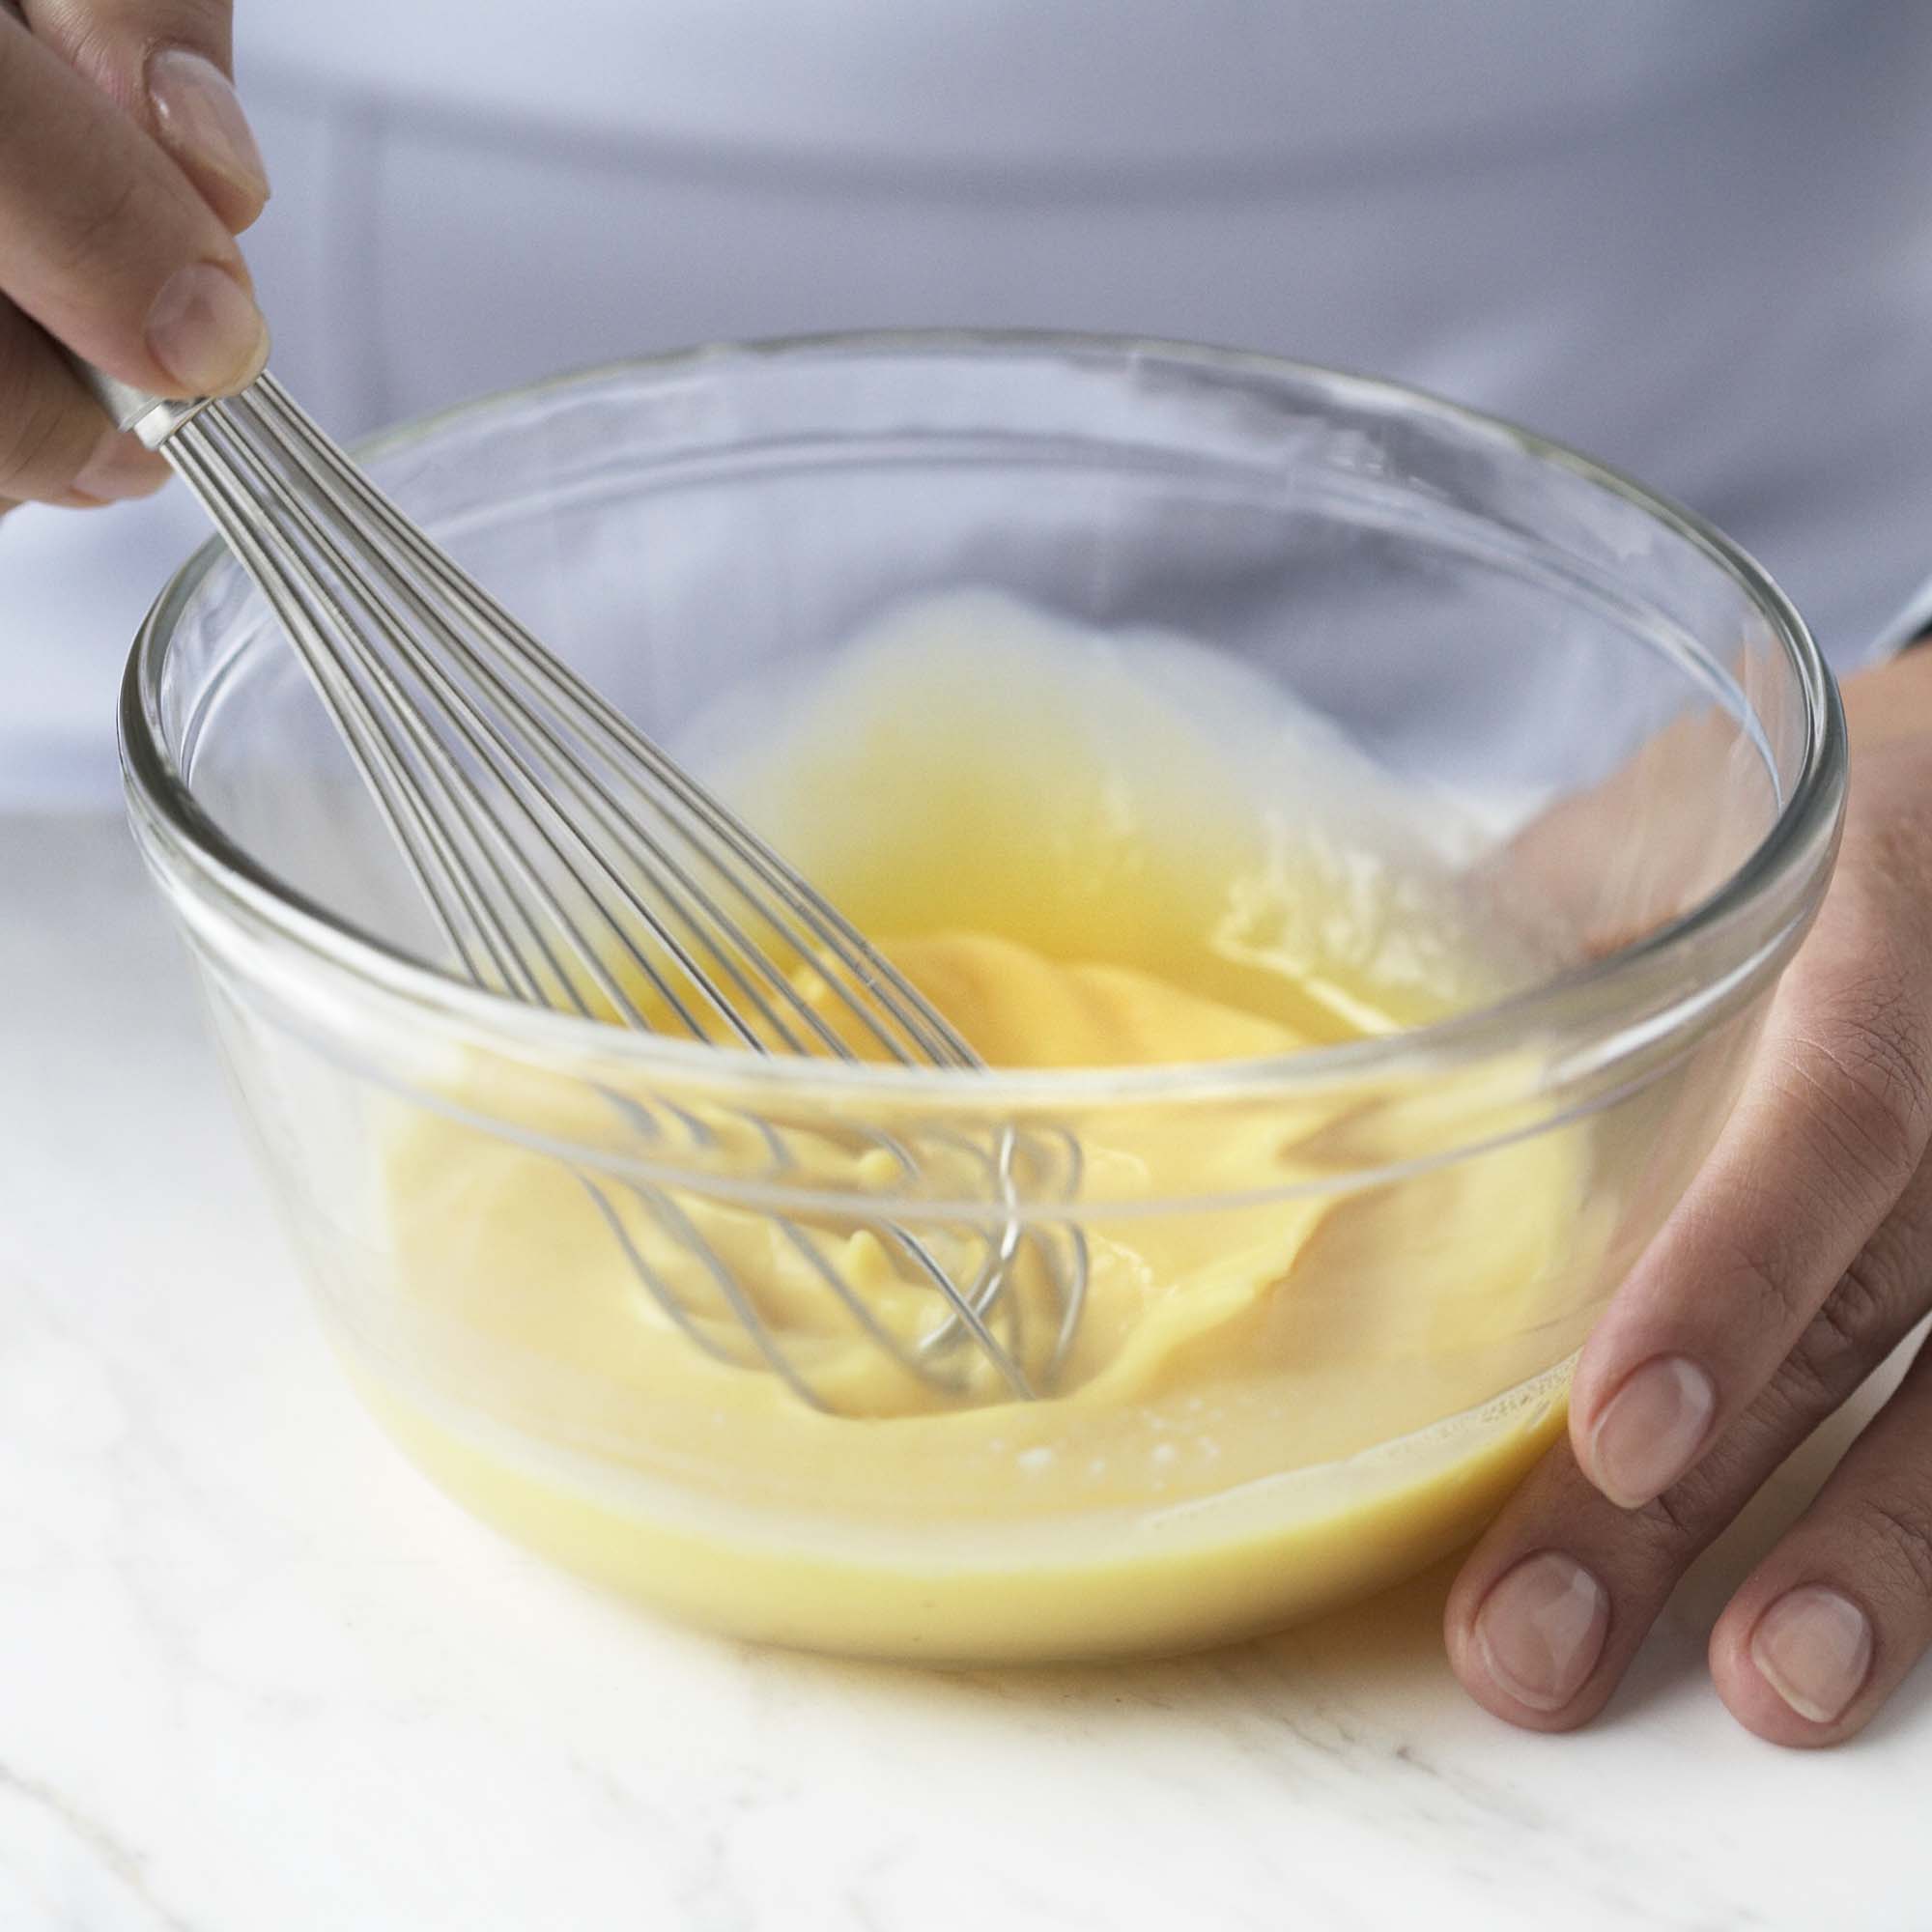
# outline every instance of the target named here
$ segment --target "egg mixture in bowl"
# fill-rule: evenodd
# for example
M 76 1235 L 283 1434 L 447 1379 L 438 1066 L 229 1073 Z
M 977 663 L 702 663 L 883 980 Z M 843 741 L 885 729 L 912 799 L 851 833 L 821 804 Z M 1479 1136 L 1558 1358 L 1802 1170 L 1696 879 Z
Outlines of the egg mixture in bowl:
M 1835 700 L 1802 625 L 1749 561 L 1698 524 L 1580 459 L 1409 391 L 1258 357 L 1085 338 L 894 336 L 715 352 L 596 372 L 471 407 L 392 437 L 370 456 L 378 477 L 539 634 L 710 782 L 867 933 L 974 1047 L 983 1070 L 770 1056 L 524 1008 L 456 983 L 346 756 L 244 579 L 211 550 L 162 596 L 130 667 L 123 726 L 136 831 L 189 936 L 228 1056 L 331 1333 L 368 1405 L 412 1459 L 474 1512 L 581 1572 L 715 1629 L 787 1644 L 942 1662 L 1102 1658 L 1196 1646 L 1280 1625 L 1390 1582 L 1466 1540 L 1560 1429 L 1568 1361 L 1722 1124 L 1771 988 L 1824 890 L 1844 781 Z M 949 1322 L 931 1273 L 987 1283 L 988 1350 Z M 838 1019 L 808 965 L 797 987 Z

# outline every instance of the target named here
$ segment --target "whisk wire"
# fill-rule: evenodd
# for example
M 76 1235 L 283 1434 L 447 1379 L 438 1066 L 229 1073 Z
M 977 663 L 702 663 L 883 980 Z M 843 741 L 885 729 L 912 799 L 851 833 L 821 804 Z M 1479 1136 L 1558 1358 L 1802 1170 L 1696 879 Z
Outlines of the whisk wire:
M 558 661 L 370 484 L 270 376 L 235 397 L 181 412 L 159 443 L 210 512 L 280 621 L 359 772 L 442 938 L 468 979 L 516 999 L 650 1030 L 667 1020 L 698 1040 L 723 1033 L 748 1050 L 855 1059 L 867 1044 L 898 1065 L 979 1067 L 968 1043 L 832 904 L 654 742 Z M 1013 1396 L 1037 1393 L 1017 1270 L 1030 1249 L 1057 1298 L 1043 1376 L 1050 1382 L 1067 1352 L 1087 1289 L 1087 1241 L 1077 1227 L 1028 1230 L 1017 1215 L 1016 1130 L 1001 1126 L 983 1147 L 976 1135 L 932 1135 L 981 1170 L 999 1222 L 956 1271 L 895 1213 L 858 1217 L 938 1303 L 941 1316 L 911 1338 L 895 1332 L 834 1259 L 840 1237 L 780 1214 L 770 1221 L 800 1264 L 867 1339 L 905 1372 L 957 1396 L 970 1395 L 967 1347 Z M 769 1370 L 804 1403 L 828 1406 L 715 1241 L 667 1188 L 573 1169 L 646 1295 L 681 1334 L 716 1360 Z M 620 1188 L 710 1286 L 718 1316 L 691 1308 L 617 1202 Z M 923 1162 L 891 1132 L 856 1129 L 916 1182 Z M 777 1126 L 754 1119 L 777 1176 L 798 1165 Z M 699 1114 L 664 1101 L 698 1149 L 717 1142 Z M 611 1103 L 642 1133 L 659 1133 L 650 1110 L 612 1091 Z M 618 959 L 647 983 L 656 1006 L 641 1006 Z M 1069 1179 L 1078 1183 L 1078 1150 L 1069 1139 Z M 719 1316 L 744 1343 L 727 1346 Z
M 850 1050 L 730 915 L 672 852 L 537 713 L 523 702 L 491 664 L 469 648 L 445 617 L 428 601 L 384 545 L 373 547 L 373 560 L 385 584 L 434 635 L 441 647 L 474 675 L 514 725 L 549 753 L 561 786 L 609 833 L 617 849 L 660 881 L 661 895 L 679 923 L 788 1052 L 806 1051 L 798 1036 L 753 982 L 746 967 L 757 974 L 829 1054 L 850 1058 Z M 595 841 L 582 839 L 583 849 L 634 913 L 647 923 L 696 987 L 708 994 L 713 1013 L 746 1045 L 761 1051 L 765 1043 L 733 1005 L 711 985 L 700 966 Z M 396 642 L 453 713 L 486 734 L 502 757 L 510 761 L 532 808 L 554 809 L 530 760 L 436 661 L 404 637 Z M 290 461 L 300 455 L 281 426 L 270 420 L 264 426 Z M 626 841 L 636 841 L 645 858 L 639 863 Z M 688 1029 L 702 1038 L 705 1031 L 693 1021 Z
M 385 611 L 371 586 L 359 579 L 340 546 L 298 496 L 252 449 L 236 438 L 224 453 L 330 569 L 317 584 L 336 620 L 338 637 L 357 667 L 387 699 L 436 781 L 443 804 L 487 851 L 493 843 L 559 932 L 572 933 L 571 920 L 550 879 L 506 826 L 487 792 L 472 782 L 467 786 L 453 754 L 423 723 L 424 698 L 434 693 L 440 714 L 460 741 L 512 796 L 518 796 L 514 781 L 497 759 L 515 756 L 491 721 L 483 717 Z M 521 768 L 530 791 L 521 798 L 524 820 L 609 933 L 679 1019 L 696 1031 L 697 1024 L 669 980 L 598 896 L 572 851 L 551 829 L 540 783 L 526 764 Z M 602 948 L 593 945 L 577 948 L 597 991 L 630 1025 L 645 1024 L 625 984 L 611 971 Z M 340 582 L 394 655 L 418 678 L 425 696 L 412 699 L 333 590 Z M 543 929 L 532 920 L 525 928 L 580 1012 L 590 1011 Z M 181 433 L 191 440 L 210 440 L 206 414 Z M 526 910 L 513 891 L 504 899 L 514 910 Z M 579 846 L 600 862 L 595 847 Z
M 499 943 L 488 906 L 467 863 L 420 791 L 410 786 L 407 763 L 390 728 L 330 648 L 300 582 L 290 574 L 279 555 L 260 541 L 246 514 L 246 506 L 199 434 L 198 421 L 180 432 L 168 448 L 171 459 L 228 538 L 281 622 L 390 828 L 403 856 L 444 933 L 471 977 L 492 984 L 475 955 L 465 923 L 450 907 L 448 887 L 463 901 L 464 911 L 487 946 L 498 989 L 535 998 L 536 984 L 522 969 L 513 946 Z M 444 868 L 440 872 L 424 852 L 426 845 Z
M 664 751 L 549 652 L 525 627 L 401 516 L 327 439 L 274 379 L 265 376 L 253 387 L 268 408 L 301 434 L 304 451 L 400 552 L 471 619 L 476 633 L 458 646 L 472 663 L 475 643 L 483 643 L 514 677 L 569 715 L 579 729 L 617 759 L 632 758 L 709 833 L 753 871 L 801 923 L 807 936 L 788 930 L 784 938 L 804 959 L 827 950 L 893 1016 L 924 1061 L 968 1066 L 980 1065 L 969 1046 L 873 946 L 753 831 L 696 783 Z M 875 1017 L 841 985 L 831 987 L 863 1026 L 876 1026 Z M 702 860 L 718 867 L 718 856 L 680 827 Z M 903 1062 L 914 1057 L 881 1039 L 881 1046 Z

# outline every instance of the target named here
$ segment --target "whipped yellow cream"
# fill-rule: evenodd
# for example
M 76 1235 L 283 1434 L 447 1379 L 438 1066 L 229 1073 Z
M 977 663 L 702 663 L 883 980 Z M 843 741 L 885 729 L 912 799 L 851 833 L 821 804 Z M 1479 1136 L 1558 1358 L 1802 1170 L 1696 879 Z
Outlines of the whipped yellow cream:
M 1349 1194 L 1311 1180 L 1408 1159 L 1430 1112 L 1306 1099 L 1258 1108 L 1159 1101 L 1106 1108 L 1079 1124 L 1087 1305 L 1042 1400 L 1013 1401 L 983 1358 L 964 1357 L 964 1391 L 934 1390 L 861 1334 L 825 1281 L 831 1266 L 890 1332 L 913 1340 L 932 1325 L 934 1299 L 880 1213 L 775 1215 L 725 1191 L 596 1189 L 556 1161 L 452 1121 L 413 1113 L 387 1156 L 398 1312 L 393 1335 L 352 1343 L 366 1396 L 408 1451 L 476 1512 L 589 1575 L 719 1629 L 784 1643 L 949 1661 L 1110 1656 L 1204 1643 L 1304 1615 L 1412 1570 L 1470 1534 L 1560 1424 L 1560 1376 L 1600 1234 L 1581 1131 L 1540 1136 Z M 989 599 L 955 599 L 891 623 L 798 688 L 722 705 L 687 747 L 997 1067 L 1107 1067 L 1252 1061 L 1401 1029 L 1499 990 L 1525 963 L 1464 926 L 1452 840 L 1339 742 L 1181 644 L 1072 635 Z M 1043 1379 L 1070 1247 L 1050 1228 L 1012 1260 L 1001 1332 Z M 841 1121 L 785 1121 L 794 1171 L 846 1191 L 893 1193 L 897 1167 Z M 815 1409 L 752 1358 L 717 1273 L 721 1265 L 827 1406 Z M 696 1113 L 710 1172 L 755 1174 L 771 1151 L 738 1121 Z M 998 1229 L 918 1226 L 955 1279 L 969 1279 Z M 641 1287 L 638 1261 L 694 1329 L 733 1360 L 714 1359 Z M 453 1097 L 486 1115 L 502 1098 L 480 1070 Z M 936 1176 L 974 1153 L 923 1149 Z

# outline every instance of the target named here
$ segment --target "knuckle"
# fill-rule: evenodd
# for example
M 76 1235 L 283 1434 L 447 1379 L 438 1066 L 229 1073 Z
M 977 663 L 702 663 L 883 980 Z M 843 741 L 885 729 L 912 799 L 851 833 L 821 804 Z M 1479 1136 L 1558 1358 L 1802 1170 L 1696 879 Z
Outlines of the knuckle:
M 1599 1575 L 1613 1581 L 1612 1595 L 1621 1601 L 1662 1603 L 1689 1568 L 1722 1533 L 1748 1496 L 1750 1486 L 1730 1443 L 1721 1440 L 1708 1457 L 1676 1484 L 1637 1509 L 1626 1511 L 1599 1504 L 1592 1507 L 1610 1511 L 1611 1520 L 1599 1531 L 1593 1566 Z M 1574 1528 L 1566 1547 L 1580 1550 Z
M 1737 1310 L 1737 1330 L 1742 1333 L 1771 1331 L 1789 1334 L 1804 1309 L 1804 1293 L 1793 1264 L 1773 1245 L 1752 1245 L 1734 1236 L 1724 1254 L 1719 1277 L 1725 1305 Z
M 1707 1500 L 1702 1492 L 1708 1486 L 1689 1480 L 1661 1494 L 1633 1515 L 1649 1543 L 1665 1553 L 1679 1557 L 1702 1548 L 1711 1534 Z
M 1932 1087 L 1923 1071 L 1926 1060 L 1907 995 L 1864 994 L 1866 1005 L 1857 1018 L 1841 1016 L 1811 1034 L 1786 1077 L 1832 1171 L 1888 1196 L 1896 1196 L 1917 1170 L 1932 1124 Z
M 1883 1574 L 1899 1589 L 1918 1598 L 1932 1600 L 1932 1504 L 1866 1494 L 1853 1506 L 1854 1520 L 1864 1548 L 1878 1563 Z
M 1837 1406 L 1890 1348 L 1909 1321 L 1907 1282 L 1897 1257 L 1884 1240 L 1876 1238 L 1853 1262 L 1799 1339 L 1777 1378 L 1779 1392 L 1797 1414 L 1814 1422 Z
M 1617 1513 L 1618 1534 L 1628 1540 L 1636 1562 L 1632 1566 L 1647 1576 L 1672 1579 L 1721 1532 L 1742 1503 L 1730 1445 L 1721 1440 L 1708 1457 L 1676 1484 L 1638 1509 Z

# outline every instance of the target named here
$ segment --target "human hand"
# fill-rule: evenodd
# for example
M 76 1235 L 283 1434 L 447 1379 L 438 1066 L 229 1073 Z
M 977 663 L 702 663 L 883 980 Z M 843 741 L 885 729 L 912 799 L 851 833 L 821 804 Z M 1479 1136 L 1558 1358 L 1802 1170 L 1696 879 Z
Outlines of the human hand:
M 230 5 L 214 0 L 0 0 L 0 515 L 25 498 L 83 507 L 151 493 L 170 474 L 164 461 L 111 426 L 55 345 L 56 340 L 120 380 L 167 397 L 228 392 L 249 381 L 267 359 L 268 337 L 235 237 L 257 216 L 269 193 L 259 156 L 229 84 Z
M 1547 1456 L 1468 1558 L 1451 1593 L 1445 1622 L 1450 1660 L 1465 1686 L 1492 1712 L 1528 1728 L 1562 1731 L 1590 1719 L 1610 1695 L 1680 1576 L 1798 1443 L 1834 1410 L 1932 1307 L 1932 646 L 1854 679 L 1844 692 L 1853 758 L 1843 849 L 1816 926 L 1781 982 L 1749 1084 L 1714 1154 L 1589 1338 L 1573 1383 L 1569 1440 Z M 1869 1720 L 1932 1641 L 1932 1349 L 1852 1446 L 1817 1498 L 1734 1595 L 1710 1638 L 1710 1666 L 1720 1697 L 1747 1727 L 1776 1744 L 1818 1747 L 1849 1738 Z

